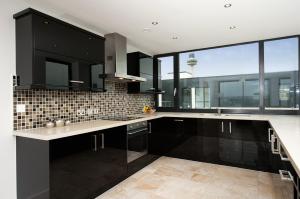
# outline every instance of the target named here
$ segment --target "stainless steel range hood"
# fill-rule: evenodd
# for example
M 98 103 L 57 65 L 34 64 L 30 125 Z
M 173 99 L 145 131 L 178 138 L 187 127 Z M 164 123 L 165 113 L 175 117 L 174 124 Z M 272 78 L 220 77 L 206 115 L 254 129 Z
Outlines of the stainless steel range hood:
M 107 76 L 107 79 L 111 81 L 124 82 L 143 82 L 147 80 L 145 78 L 129 75 L 127 73 L 127 38 L 117 33 L 111 33 L 105 35 L 105 72 Z

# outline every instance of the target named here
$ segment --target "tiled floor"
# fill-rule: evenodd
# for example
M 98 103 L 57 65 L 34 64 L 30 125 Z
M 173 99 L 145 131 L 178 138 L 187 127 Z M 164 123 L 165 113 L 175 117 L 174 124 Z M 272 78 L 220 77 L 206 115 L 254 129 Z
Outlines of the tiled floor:
M 172 158 L 162 157 L 161 158 L 98 197 L 97 199 L 293 199 L 292 194 L 293 188 L 291 184 L 280 180 L 279 175 L 275 174 L 219 165 L 198 162 Z M 281 190 L 290 190 L 285 192 Z

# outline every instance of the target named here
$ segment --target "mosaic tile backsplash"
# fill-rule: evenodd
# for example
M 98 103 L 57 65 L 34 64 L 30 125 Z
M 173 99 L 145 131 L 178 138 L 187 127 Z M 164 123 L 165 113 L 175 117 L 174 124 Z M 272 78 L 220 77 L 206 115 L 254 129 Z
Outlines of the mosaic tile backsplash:
M 73 123 L 81 122 L 100 119 L 106 116 L 122 116 L 138 114 L 142 113 L 142 109 L 144 105 L 154 106 L 154 97 L 150 94 L 127 94 L 127 84 L 125 83 L 106 82 L 106 86 L 107 92 L 95 92 L 73 91 L 34 90 L 18 90 L 14 91 L 14 130 L 18 130 L 45 127 L 45 122 L 51 119 L 56 119 L 60 118 L 71 121 Z M 17 113 L 16 108 L 17 104 L 26 104 L 26 111 L 22 113 Z

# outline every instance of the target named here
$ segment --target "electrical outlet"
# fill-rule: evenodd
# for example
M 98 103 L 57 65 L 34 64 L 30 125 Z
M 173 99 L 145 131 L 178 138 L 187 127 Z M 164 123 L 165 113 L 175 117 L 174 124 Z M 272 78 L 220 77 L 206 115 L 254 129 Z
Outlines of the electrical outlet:
M 93 109 L 87 109 L 86 113 L 88 114 L 86 115 L 93 115 L 94 111 L 93 113 Z
M 18 113 L 22 113 L 26 112 L 26 105 L 24 104 L 17 104 L 16 107 L 16 112 Z
M 94 115 L 99 114 L 99 109 L 93 109 L 93 111 Z
M 78 109 L 77 111 L 77 115 L 80 116 L 84 116 L 86 113 L 87 112 L 83 109 Z

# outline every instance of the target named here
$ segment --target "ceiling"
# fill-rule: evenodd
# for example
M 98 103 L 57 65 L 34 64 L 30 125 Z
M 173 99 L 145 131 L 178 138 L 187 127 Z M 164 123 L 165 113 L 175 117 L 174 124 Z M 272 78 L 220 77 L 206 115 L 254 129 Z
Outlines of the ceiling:
M 151 54 L 157 54 L 216 46 L 285 36 L 300 34 L 300 18 L 299 14 L 300 0 L 150 0 L 39 0 L 24 0 L 35 6 L 42 8 L 50 8 L 58 17 L 69 20 L 102 34 L 117 32 L 127 37 L 133 52 L 135 49 L 140 49 Z M 229 9 L 223 6 L 228 3 L 233 4 Z M 152 21 L 157 21 L 158 25 L 152 25 Z M 231 31 L 230 26 L 237 27 Z M 150 30 L 144 32 L 144 28 L 149 28 Z M 171 39 L 176 36 L 178 39 Z

